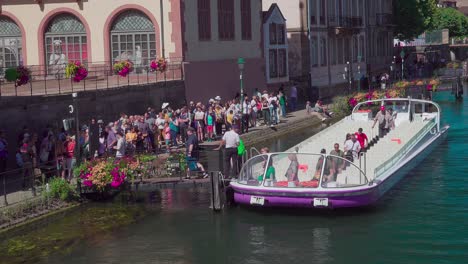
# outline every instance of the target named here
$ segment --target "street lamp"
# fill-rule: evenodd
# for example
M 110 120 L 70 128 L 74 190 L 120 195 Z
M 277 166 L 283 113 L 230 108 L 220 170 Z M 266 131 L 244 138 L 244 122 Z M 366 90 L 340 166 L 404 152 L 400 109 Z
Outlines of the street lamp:
M 402 60 L 401 64 L 402 62 L 401 69 L 402 69 L 401 78 L 402 82 L 404 79 L 404 59 L 405 53 L 403 49 L 400 54 Z
M 244 58 L 238 58 L 238 66 L 240 73 L 240 97 L 241 115 L 241 132 L 243 132 L 244 119 L 243 116 L 244 95 L 243 82 L 243 73 L 245 61 Z
M 391 83 L 394 83 L 395 81 L 395 66 L 396 56 L 393 56 L 393 60 L 391 66 L 390 64 L 390 69 L 392 81 Z
M 352 70 L 350 64 L 349 60 L 348 62 L 347 60 L 347 66 L 345 66 L 345 73 L 349 83 L 348 82 L 348 86 L 349 84 L 348 89 L 350 93 L 352 89 Z
M 79 143 L 80 133 L 79 122 L 78 103 L 78 93 L 74 92 L 76 93 L 72 93 L 72 95 L 74 106 L 70 112 L 75 114 L 75 124 L 76 128 L 75 141 L 75 152 L 76 164 L 80 165 L 80 147 Z
M 361 54 L 360 56 L 359 54 L 357 58 L 358 60 L 357 72 L 358 76 L 358 92 L 360 92 L 361 86 L 361 69 L 360 65 L 362 58 Z

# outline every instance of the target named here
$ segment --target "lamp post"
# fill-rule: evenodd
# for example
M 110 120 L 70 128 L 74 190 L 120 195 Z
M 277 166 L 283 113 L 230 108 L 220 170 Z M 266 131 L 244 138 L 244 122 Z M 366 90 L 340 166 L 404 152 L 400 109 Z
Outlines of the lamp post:
M 393 60 L 391 65 L 390 66 L 391 77 L 392 79 L 391 83 L 392 85 L 395 81 L 395 66 L 396 56 L 393 56 Z
M 80 163 L 80 147 L 79 143 L 80 133 L 79 122 L 78 103 L 78 93 L 74 92 L 76 93 L 72 93 L 72 95 L 74 106 L 70 112 L 75 114 L 75 126 L 76 130 L 75 141 L 75 154 L 76 164 L 79 165 Z
M 241 127 L 241 132 L 243 132 L 243 127 L 244 123 L 243 114 L 244 95 L 243 82 L 243 73 L 245 61 L 244 58 L 238 58 L 238 66 L 240 73 L 240 98 L 241 116 L 241 124 L 240 129 Z
M 357 58 L 358 60 L 357 72 L 358 76 L 358 92 L 360 92 L 361 86 L 361 69 L 360 65 L 362 58 L 361 54 L 360 56 L 359 54 Z
M 344 79 L 347 80 L 348 80 L 348 89 L 349 93 L 351 92 L 352 88 L 352 70 L 350 66 L 350 62 L 348 60 L 347 65 L 346 67 L 345 65 L 345 70 L 344 68 L 345 74 L 343 76 Z
M 401 79 L 403 82 L 404 78 L 404 59 L 405 53 L 403 49 L 400 54 L 402 61 L 401 70 L 402 68 Z

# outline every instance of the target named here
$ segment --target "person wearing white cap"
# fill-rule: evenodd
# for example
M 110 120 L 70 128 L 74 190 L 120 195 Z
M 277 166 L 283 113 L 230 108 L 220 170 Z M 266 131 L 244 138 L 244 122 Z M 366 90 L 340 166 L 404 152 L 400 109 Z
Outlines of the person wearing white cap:
M 217 96 L 213 99 L 216 99 L 214 100 L 220 102 L 221 101 L 221 97 L 219 96 Z

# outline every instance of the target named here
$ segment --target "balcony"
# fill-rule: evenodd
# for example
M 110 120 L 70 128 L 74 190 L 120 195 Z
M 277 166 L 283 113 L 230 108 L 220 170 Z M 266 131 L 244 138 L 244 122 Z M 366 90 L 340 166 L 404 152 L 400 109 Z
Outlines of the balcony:
M 376 25 L 379 26 L 392 26 L 393 24 L 393 16 L 392 14 L 384 13 L 379 13 L 377 14 L 376 15 Z
M 329 16 L 328 19 L 328 23 L 329 27 L 336 28 L 359 28 L 363 27 L 363 21 L 362 17 L 342 16 Z
M 0 67 L 0 97 L 17 96 L 33 96 L 50 95 L 69 94 L 74 92 L 87 91 L 93 91 L 130 86 L 147 85 L 162 82 L 184 79 L 183 70 L 182 66 L 183 62 L 180 58 L 176 59 L 168 59 L 167 71 L 163 72 L 151 72 L 149 65 L 144 65 L 134 66 L 134 69 L 126 77 L 121 77 L 113 71 L 111 63 L 87 63 L 88 75 L 84 80 L 78 83 L 74 82 L 69 78 L 65 78 L 65 65 L 55 65 L 60 67 L 51 68 L 43 65 L 28 65 L 27 68 L 31 71 L 30 80 L 26 85 L 16 87 L 14 82 L 7 82 L 4 78 L 6 68 Z

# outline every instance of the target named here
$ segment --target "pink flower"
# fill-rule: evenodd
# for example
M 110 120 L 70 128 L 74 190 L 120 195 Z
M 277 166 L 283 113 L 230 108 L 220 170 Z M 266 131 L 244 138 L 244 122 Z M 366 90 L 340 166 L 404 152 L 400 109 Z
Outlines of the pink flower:
M 83 181 L 83 184 L 88 187 L 92 187 L 93 183 L 92 185 L 92 181 L 88 180 L 84 180 L 86 181 Z
M 150 66 L 153 71 L 157 70 L 159 66 L 157 62 L 153 61 L 152 61 L 150 65 Z
M 350 98 L 349 101 L 350 106 L 355 107 L 358 103 L 358 101 L 354 98 Z
M 119 75 L 123 77 L 126 77 L 129 72 L 129 68 L 127 67 L 122 68 L 119 72 Z

